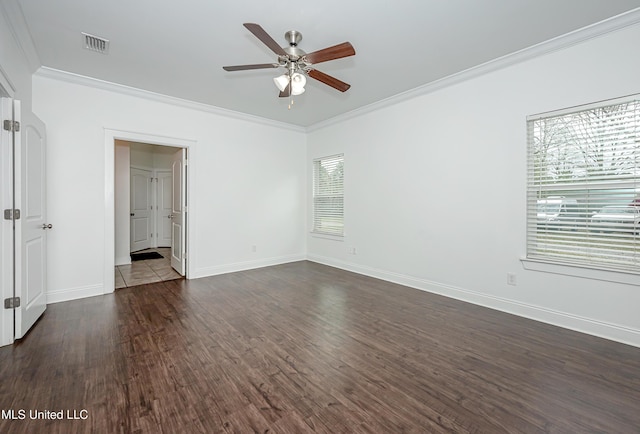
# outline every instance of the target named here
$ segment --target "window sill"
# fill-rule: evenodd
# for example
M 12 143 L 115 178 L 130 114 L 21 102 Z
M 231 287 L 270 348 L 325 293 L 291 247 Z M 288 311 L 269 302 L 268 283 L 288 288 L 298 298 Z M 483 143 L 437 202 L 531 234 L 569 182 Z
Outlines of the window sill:
M 565 264 L 533 259 L 522 258 L 521 260 L 523 267 L 528 270 L 577 277 L 596 280 L 626 284 L 631 285 L 640 285 L 640 274 L 631 273 L 619 270 L 610 270 L 596 269 L 574 265 Z
M 318 232 L 313 232 L 313 231 L 309 233 L 312 237 L 317 238 L 326 239 L 336 241 L 344 241 L 344 236 L 342 235 L 336 235 Z

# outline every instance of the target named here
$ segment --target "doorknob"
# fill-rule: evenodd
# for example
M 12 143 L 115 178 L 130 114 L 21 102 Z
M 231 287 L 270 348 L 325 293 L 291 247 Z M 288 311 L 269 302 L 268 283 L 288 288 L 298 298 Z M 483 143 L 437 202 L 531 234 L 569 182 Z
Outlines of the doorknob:
M 52 224 L 43 224 L 42 227 L 43 230 L 50 229 L 52 229 Z
M 170 219 L 173 219 L 174 218 L 173 214 L 169 214 L 167 217 Z
M 130 215 L 132 218 L 135 214 L 136 213 L 130 213 Z

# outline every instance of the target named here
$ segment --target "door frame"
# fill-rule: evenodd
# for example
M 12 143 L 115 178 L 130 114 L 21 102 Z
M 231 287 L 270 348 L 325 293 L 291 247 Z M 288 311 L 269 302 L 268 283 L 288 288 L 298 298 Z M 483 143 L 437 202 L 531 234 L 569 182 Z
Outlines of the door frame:
M 14 296 L 15 266 L 15 247 L 13 222 L 0 215 L 0 252 L 0 300 Z M 0 167 L 0 209 L 13 208 L 14 193 L 13 154 L 10 133 L 2 129 L 0 124 L 0 164 L 4 167 Z M 4 309 L 4 306 L 0 305 L 0 347 L 14 343 L 15 332 L 14 327 L 15 315 L 13 309 Z M 5 98 L 13 101 L 13 92 L 9 93 L 3 85 L 3 74 L 0 68 L 0 99 Z M 0 109 L 0 115 L 4 110 Z
M 186 244 L 186 254 L 187 264 L 185 276 L 188 280 L 194 271 L 193 251 L 195 251 L 192 234 L 196 234 L 194 213 L 195 207 L 194 195 L 191 187 L 195 185 L 195 157 L 197 141 L 189 139 L 169 137 L 151 134 L 110 129 L 105 128 L 104 132 L 105 168 L 105 212 L 104 216 L 105 236 L 104 279 L 103 294 L 112 293 L 115 289 L 115 158 L 115 141 L 120 140 L 134 142 L 146 143 L 154 145 L 167 146 L 186 149 L 188 165 L 186 184 L 188 202 L 187 211 Z

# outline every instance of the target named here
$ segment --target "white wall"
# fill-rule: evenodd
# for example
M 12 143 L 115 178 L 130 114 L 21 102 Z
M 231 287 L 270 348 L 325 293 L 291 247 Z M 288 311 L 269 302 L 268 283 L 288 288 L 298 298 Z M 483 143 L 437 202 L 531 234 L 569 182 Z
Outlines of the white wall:
M 525 258 L 526 170 L 526 119 L 528 115 L 640 92 L 640 57 L 635 54 L 640 36 L 640 26 L 636 25 L 550 54 L 455 84 L 388 107 L 313 131 L 308 134 L 308 168 L 313 158 L 344 152 L 345 158 L 345 240 L 341 242 L 308 236 L 308 255 L 310 259 L 583 331 L 640 346 L 640 278 L 630 275 L 625 277 L 632 285 L 524 269 L 520 258 Z M 508 272 L 516 273 L 517 286 L 508 286 L 505 279 Z M 348 253 L 350 247 L 356 247 L 356 256 Z M 562 273 L 582 271 L 562 269 Z
M 193 140 L 196 158 L 190 160 L 189 168 L 196 181 L 191 187 L 194 220 L 190 262 L 195 277 L 301 259 L 305 253 L 304 223 L 305 219 L 305 134 L 300 132 L 218 115 L 36 75 L 33 79 L 33 109 L 48 125 L 48 156 L 49 216 L 57 231 L 51 231 L 48 288 L 57 294 L 55 300 L 103 293 L 104 285 L 105 242 L 104 238 L 105 202 L 105 129 Z

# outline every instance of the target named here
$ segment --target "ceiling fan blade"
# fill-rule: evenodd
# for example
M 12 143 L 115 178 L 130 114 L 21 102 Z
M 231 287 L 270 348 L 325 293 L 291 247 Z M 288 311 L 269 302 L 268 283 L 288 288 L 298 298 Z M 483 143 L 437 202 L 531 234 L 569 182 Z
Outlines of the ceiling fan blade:
M 310 53 L 305 56 L 307 61 L 311 63 L 311 64 L 315 64 L 327 61 L 355 55 L 355 50 L 352 45 L 348 42 L 344 42 L 344 43 L 323 49 Z
M 259 25 L 254 23 L 244 23 L 243 25 L 261 41 L 275 53 L 280 56 L 286 56 L 287 54 L 279 44 Z
M 342 92 L 347 91 L 350 87 L 350 85 L 346 83 L 341 81 L 336 78 L 329 75 L 321 72 L 315 69 L 308 70 L 308 75 L 313 78 L 338 90 Z
M 276 68 L 280 66 L 279 64 L 272 63 L 269 63 L 265 64 L 254 64 L 242 65 L 228 66 L 224 66 L 223 69 L 227 71 L 237 71 L 248 70 L 259 69 Z
M 279 97 L 287 97 L 291 96 L 291 82 L 289 82 L 283 91 L 280 92 Z

